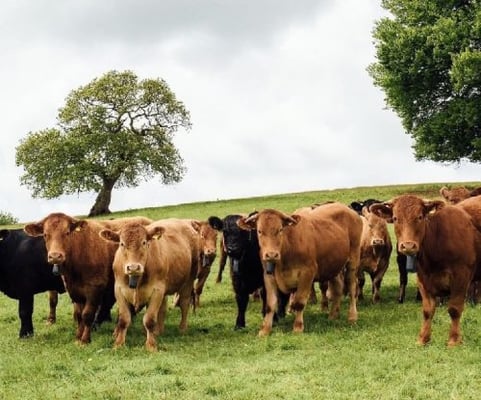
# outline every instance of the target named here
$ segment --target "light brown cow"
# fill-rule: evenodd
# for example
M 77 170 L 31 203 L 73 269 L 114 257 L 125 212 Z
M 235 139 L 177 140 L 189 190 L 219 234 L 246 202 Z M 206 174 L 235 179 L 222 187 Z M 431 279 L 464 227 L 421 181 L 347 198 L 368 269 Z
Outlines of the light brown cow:
M 362 213 L 363 229 L 361 243 L 361 252 L 358 284 L 359 282 L 359 289 L 358 298 L 363 300 L 363 289 L 365 282 L 365 271 L 370 275 L 372 286 L 372 299 L 373 303 L 377 303 L 380 299 L 380 287 L 384 276 L 388 268 L 392 249 L 392 245 L 388 229 L 386 220 L 370 212 L 367 207 L 362 207 Z
M 477 196 L 481 194 L 481 187 L 471 190 L 463 186 L 456 187 L 449 189 L 445 186 L 440 189 L 440 195 L 450 204 L 456 204 L 463 200 L 468 199 L 466 198 Z
M 295 313 L 293 332 L 300 332 L 304 331 L 303 311 L 308 300 L 314 280 L 329 281 L 332 302 L 329 318 L 338 318 L 343 291 L 343 284 L 340 273 L 345 267 L 349 276 L 349 284 L 350 304 L 348 318 L 349 322 L 355 322 L 357 318 L 356 296 L 357 280 L 357 271 L 359 264 L 362 221 L 355 211 L 340 203 L 331 203 L 317 207 L 313 210 L 289 215 L 275 209 L 265 209 L 252 216 L 241 218 L 237 224 L 244 230 L 257 230 L 260 248 L 260 253 L 264 268 L 264 278 L 267 295 L 267 310 L 259 336 L 266 336 L 271 332 L 274 313 L 277 305 L 277 288 L 286 293 L 294 293 L 292 308 Z
M 198 226 L 193 221 L 185 220 L 168 219 L 156 221 L 150 225 L 144 226 L 136 223 L 126 224 L 118 231 L 105 229 L 100 232 L 100 236 L 109 243 L 114 244 L 117 248 L 113 264 L 115 280 L 115 295 L 119 309 L 119 318 L 114 333 L 115 340 L 114 347 L 124 346 L 127 330 L 132 321 L 131 306 L 137 313 L 142 307 L 147 306 L 143 319 L 143 323 L 146 330 L 146 348 L 150 351 L 157 350 L 156 336 L 163 332 L 167 305 L 167 295 L 178 293 L 181 312 L 181 319 L 179 327 L 180 332 L 185 332 L 187 328 L 187 320 L 194 280 L 199 266 L 200 255 Z
M 429 342 L 431 338 L 431 327 L 436 305 L 436 297 L 449 295 L 448 306 L 448 312 L 451 318 L 451 327 L 449 333 L 448 345 L 453 346 L 461 343 L 460 321 L 468 288 L 475 272 L 477 257 L 476 242 L 479 238 L 479 232 L 474 228 L 470 215 L 460 208 L 455 206 L 446 206 L 444 202 L 438 200 L 430 201 L 411 195 L 403 195 L 385 203 L 371 205 L 370 210 L 380 216 L 393 221 L 399 251 L 408 256 L 416 256 L 418 285 L 422 298 L 423 322 L 418 338 L 418 343 L 423 345 Z
M 43 236 L 47 250 L 48 262 L 58 268 L 70 297 L 74 305 L 74 319 L 77 323 L 76 338 L 80 344 L 86 344 L 90 342 L 92 325 L 97 313 L 104 314 L 100 319 L 110 317 L 110 309 L 114 302 L 112 262 L 116 248 L 115 244 L 110 244 L 100 239 L 98 235 L 100 231 L 106 227 L 120 226 L 132 218 L 105 221 L 95 220 L 80 220 L 62 213 L 51 213 L 39 222 L 28 224 L 24 227 L 25 232 L 31 236 Z M 133 217 L 139 221 L 149 221 L 141 217 Z

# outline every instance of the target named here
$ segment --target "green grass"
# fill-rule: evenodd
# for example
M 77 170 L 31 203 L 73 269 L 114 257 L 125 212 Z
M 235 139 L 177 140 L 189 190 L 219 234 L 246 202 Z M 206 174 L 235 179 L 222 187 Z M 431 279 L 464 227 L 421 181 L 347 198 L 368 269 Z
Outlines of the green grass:
M 243 331 L 233 331 L 236 309 L 228 273 L 221 284 L 214 284 L 218 266 L 216 261 L 201 298 L 201 308 L 190 314 L 188 332 L 181 336 L 176 329 L 180 319 L 179 309 L 169 308 L 164 335 L 158 338 L 159 352 L 151 355 L 144 348 L 145 335 L 141 326 L 141 315 L 137 316 L 128 332 L 125 349 L 112 350 L 113 323 L 106 323 L 92 334 L 92 344 L 80 347 L 74 343 L 74 328 L 71 302 L 66 294 L 60 296 L 57 323 L 52 326 L 44 325 L 48 310 L 47 294 L 36 295 L 34 318 L 35 336 L 25 340 L 18 339 L 17 302 L 0 294 L 0 399 L 307 399 L 478 399 L 481 388 L 479 377 L 481 338 L 481 306 L 467 305 L 462 321 L 464 344 L 455 348 L 446 348 L 449 320 L 445 306 L 439 307 L 434 318 L 432 342 L 423 348 L 415 344 L 421 321 L 421 304 L 415 301 L 415 275 L 410 275 L 405 304 L 397 304 L 399 278 L 394 255 L 381 289 L 381 303 L 374 305 L 367 299 L 358 304 L 359 320 L 353 327 L 347 323 L 347 299 L 343 302 L 340 320 L 329 321 L 326 314 L 321 314 L 318 305 L 309 305 L 305 313 L 305 332 L 299 335 L 291 333 L 293 316 L 289 316 L 274 328 L 270 338 L 258 338 L 257 333 L 261 323 L 260 302 L 250 302 L 247 315 L 247 328 Z M 206 218 L 210 215 L 224 216 L 229 213 L 244 212 L 270 207 L 290 211 L 303 205 L 330 200 L 337 200 L 345 203 L 370 197 L 386 199 L 402 193 L 416 193 L 426 197 L 438 197 L 439 184 L 426 184 L 349 189 L 291 194 L 124 211 L 113 216 L 144 215 L 156 219 L 170 217 Z M 371 287 L 368 279 L 365 289 L 367 295 Z

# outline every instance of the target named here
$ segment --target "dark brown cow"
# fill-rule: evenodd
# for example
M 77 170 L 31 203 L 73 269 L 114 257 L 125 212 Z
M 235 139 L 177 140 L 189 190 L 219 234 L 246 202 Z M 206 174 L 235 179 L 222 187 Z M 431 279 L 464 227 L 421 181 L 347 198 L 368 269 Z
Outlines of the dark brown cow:
M 446 206 L 444 202 L 438 200 L 430 201 L 411 195 L 402 195 L 388 202 L 381 204 L 375 204 L 370 207 L 371 211 L 382 217 L 393 221 L 394 229 L 398 242 L 398 249 L 403 254 L 416 257 L 418 284 L 422 299 L 423 321 L 417 342 L 424 345 L 430 341 L 432 320 L 435 312 L 437 296 L 449 296 L 448 305 L 448 310 L 451 320 L 451 326 L 449 334 L 448 345 L 453 346 L 461 343 L 460 319 L 463 311 L 466 294 L 475 271 L 477 254 L 476 241 L 479 237 L 479 232 L 474 228 L 470 215 L 460 208 L 455 206 Z
M 362 221 L 355 211 L 340 203 L 330 203 L 315 208 L 290 215 L 274 209 L 266 209 L 250 217 L 241 218 L 237 224 L 243 229 L 257 231 L 260 247 L 260 253 L 264 268 L 264 278 L 267 294 L 267 310 L 259 336 L 266 336 L 271 332 L 274 313 L 277 305 L 277 290 L 279 289 L 284 293 L 294 293 L 292 308 L 295 313 L 293 332 L 304 332 L 303 310 L 308 301 L 313 281 L 328 281 L 332 302 L 329 318 L 338 318 L 343 291 L 343 284 L 340 273 L 345 267 L 349 278 L 350 306 L 348 316 L 349 322 L 355 322 L 357 318 L 356 296 L 357 282 L 357 271 L 359 264 Z
M 143 324 L 146 331 L 146 348 L 150 351 L 157 351 L 156 336 L 163 332 L 167 305 L 167 295 L 178 293 L 181 312 L 181 320 L 179 328 L 182 333 L 187 330 L 187 317 L 193 288 L 193 284 L 199 265 L 200 255 L 198 226 L 193 221 L 168 219 L 158 221 L 146 226 L 134 223 L 125 225 L 118 231 L 105 229 L 100 232 L 100 236 L 107 241 L 116 245 L 116 251 L 113 266 L 115 281 L 115 295 L 119 309 L 119 318 L 114 333 L 115 340 L 114 347 L 124 346 L 127 331 L 132 319 L 131 307 L 137 313 L 142 307 L 147 306 L 143 319 Z
M 367 207 L 363 207 L 362 211 L 363 229 L 361 243 L 361 252 L 359 272 L 359 299 L 363 299 L 363 289 L 365 282 L 365 271 L 370 275 L 372 286 L 372 302 L 377 303 L 380 299 L 380 287 L 384 276 L 388 268 L 392 249 L 392 245 L 388 229 L 386 220 L 370 212 Z
M 477 196 L 481 194 L 481 187 L 471 190 L 466 188 L 462 186 L 456 187 L 449 189 L 445 186 L 440 189 L 440 195 L 450 204 L 456 204 L 463 200 L 468 199 L 466 198 Z
M 74 304 L 74 319 L 77 323 L 76 338 L 82 345 L 90 342 L 92 325 L 96 314 L 102 304 L 105 313 L 110 313 L 110 308 L 115 301 L 113 297 L 113 281 L 112 262 L 116 249 L 114 244 L 105 242 L 99 238 L 99 232 L 107 226 L 112 227 L 120 226 L 131 218 L 104 221 L 88 220 L 80 220 L 62 213 L 53 213 L 36 223 L 27 224 L 24 228 L 25 232 L 31 236 L 43 236 L 47 250 L 47 262 L 57 267 L 63 279 L 66 289 Z M 138 219 L 147 221 L 142 216 Z

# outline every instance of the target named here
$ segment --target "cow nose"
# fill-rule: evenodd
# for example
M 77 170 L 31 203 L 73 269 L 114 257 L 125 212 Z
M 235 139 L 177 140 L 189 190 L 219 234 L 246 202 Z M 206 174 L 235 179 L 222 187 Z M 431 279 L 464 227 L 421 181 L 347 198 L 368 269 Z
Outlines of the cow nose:
M 216 249 L 205 249 L 205 255 L 211 256 L 212 255 L 215 253 Z
M 382 239 L 373 239 L 372 241 L 372 245 L 375 246 L 380 246 L 384 245 L 384 240 Z
M 416 242 L 410 241 L 404 241 L 399 244 L 399 249 L 401 253 L 408 255 L 415 255 L 418 251 L 418 246 Z
M 279 252 L 277 251 L 266 251 L 264 254 L 264 260 L 267 261 L 275 261 L 279 260 L 280 256 Z
M 134 264 L 128 264 L 126 267 L 127 274 L 128 273 L 133 273 L 140 272 L 141 268 L 140 264 L 136 263 L 132 263 Z
M 64 255 L 62 253 L 58 252 L 52 252 L 48 253 L 48 262 L 51 264 L 59 264 L 63 263 L 64 259 Z

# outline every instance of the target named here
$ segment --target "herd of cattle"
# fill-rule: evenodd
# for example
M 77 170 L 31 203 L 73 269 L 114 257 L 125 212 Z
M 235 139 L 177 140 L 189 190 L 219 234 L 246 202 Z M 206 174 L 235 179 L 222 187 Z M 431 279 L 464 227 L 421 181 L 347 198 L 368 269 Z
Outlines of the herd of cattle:
M 237 308 L 235 329 L 246 327 L 245 315 L 251 293 L 259 292 L 262 302 L 263 322 L 258 336 L 270 335 L 274 320 L 284 317 L 288 308 L 294 315 L 293 332 L 304 331 L 303 312 L 307 303 L 315 296 L 314 283 L 321 288 L 321 309 L 329 312 L 329 319 L 339 318 L 342 297 L 349 297 L 348 321 L 353 323 L 358 319 L 357 300 L 362 298 L 366 272 L 372 280 L 372 302 L 379 302 L 381 282 L 388 267 L 393 248 L 387 224 L 393 223 L 400 280 L 399 303 L 404 301 L 408 270 L 417 271 L 419 297 L 422 301 L 423 321 L 418 340 L 421 345 L 430 341 L 432 321 L 438 298 L 447 296 L 447 308 L 451 321 L 448 346 L 461 343 L 460 321 L 467 295 L 476 297 L 478 283 L 481 279 L 481 188 L 471 191 L 464 188 L 440 189 L 445 200 L 426 200 L 414 195 L 405 194 L 388 201 L 370 199 L 345 205 L 336 201 L 300 208 L 289 214 L 273 209 L 266 209 L 247 215 L 210 216 L 206 221 L 170 218 L 155 221 L 141 216 L 108 220 L 79 219 L 60 213 L 51 213 L 40 221 L 25 225 L 23 229 L 0 230 L 0 291 L 19 302 L 20 337 L 30 337 L 34 331 L 32 320 L 35 294 L 48 291 L 50 303 L 49 322 L 56 322 L 57 293 L 67 292 L 72 300 L 77 342 L 89 344 L 93 327 L 111 318 L 111 308 L 117 303 L 118 313 L 114 334 L 114 348 L 124 345 L 127 331 L 133 317 L 144 308 L 143 323 L 146 333 L 146 348 L 151 351 L 157 350 L 156 337 L 163 332 L 168 299 L 172 295 L 181 311 L 180 332 L 186 332 L 189 308 L 199 306 L 204 285 L 219 246 L 220 255 L 218 283 L 228 259 Z

